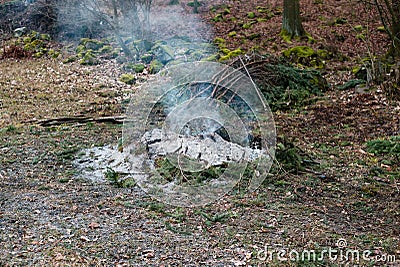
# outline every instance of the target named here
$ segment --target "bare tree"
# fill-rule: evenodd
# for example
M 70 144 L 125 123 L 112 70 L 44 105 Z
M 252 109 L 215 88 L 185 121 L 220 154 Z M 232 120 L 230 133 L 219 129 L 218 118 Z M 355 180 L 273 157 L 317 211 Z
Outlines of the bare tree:
M 391 41 L 390 47 L 388 55 L 395 57 L 400 57 L 400 0 L 374 0 L 373 4 L 375 5 L 380 15 L 381 20 L 385 28 L 385 29 L 389 36 Z
M 134 58 L 132 53 L 125 43 L 124 36 L 128 36 L 137 39 L 144 39 L 149 33 L 150 26 L 149 26 L 151 3 L 152 5 L 152 0 L 85 0 L 77 2 L 76 0 L 71 0 L 64 2 L 61 1 L 61 5 L 66 6 L 66 2 L 69 2 L 69 6 L 74 5 L 78 5 L 81 13 L 79 17 L 84 20 L 86 15 L 87 21 L 96 21 L 100 24 L 105 24 L 111 30 L 124 53 L 128 58 Z

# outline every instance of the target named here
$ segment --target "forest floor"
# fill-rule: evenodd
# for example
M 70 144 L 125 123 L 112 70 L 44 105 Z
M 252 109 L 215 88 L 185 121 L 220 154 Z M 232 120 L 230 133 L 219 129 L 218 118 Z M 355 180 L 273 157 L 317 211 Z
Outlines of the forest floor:
M 0 266 L 267 266 L 327 266 L 338 266 L 345 263 L 351 266 L 398 266 L 400 262 L 400 159 L 386 154 L 375 155 L 367 151 L 366 142 L 400 135 L 400 101 L 390 98 L 380 86 L 339 90 L 338 86 L 353 78 L 352 68 L 360 65 L 366 56 L 385 54 L 386 35 L 377 30 L 380 23 L 374 14 L 354 1 L 314 0 L 301 1 L 305 29 L 316 41 L 300 40 L 287 43 L 279 36 L 281 21 L 281 1 L 269 5 L 272 14 L 270 20 L 257 22 L 249 30 L 232 26 L 233 18 L 242 19 L 246 24 L 249 11 L 263 17 L 256 7 L 267 6 L 265 1 L 251 0 L 247 1 L 225 1 L 209 12 L 211 5 L 202 6 L 200 16 L 208 22 L 224 9 L 224 20 L 209 23 L 215 36 L 226 39 L 228 48 L 257 49 L 278 55 L 287 48 L 305 44 L 317 49 L 327 49 L 336 55 L 321 70 L 331 86 L 317 102 L 302 107 L 273 113 L 278 134 L 291 140 L 320 164 L 296 174 L 283 172 L 269 176 L 260 188 L 252 194 L 230 193 L 214 203 L 204 207 L 188 208 L 173 207 L 154 200 L 138 187 L 118 188 L 110 184 L 78 179 L 73 161 L 82 149 L 106 145 L 116 146 L 122 137 L 122 126 L 118 124 L 93 122 L 83 123 L 69 123 L 44 127 L 37 124 L 43 119 L 80 115 L 98 117 L 123 115 L 125 102 L 139 87 L 119 82 L 123 69 L 112 59 L 95 66 L 83 66 L 76 62 L 65 64 L 58 59 L 2 59 L 0 63 Z M 296 258 L 294 251 L 301 252 L 315 250 L 318 259 L 305 261 Z M 350 255 L 347 261 L 342 256 L 328 258 L 328 248 Z M 356 38 L 360 24 L 365 38 Z M 242 38 L 258 32 L 258 37 L 252 40 Z M 353 251 L 359 252 L 360 260 L 354 259 Z M 369 259 L 361 257 L 370 250 Z

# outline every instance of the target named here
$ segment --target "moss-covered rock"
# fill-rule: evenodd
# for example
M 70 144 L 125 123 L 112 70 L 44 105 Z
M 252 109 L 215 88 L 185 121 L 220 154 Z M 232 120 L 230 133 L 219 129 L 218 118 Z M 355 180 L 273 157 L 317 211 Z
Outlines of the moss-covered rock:
M 99 61 L 93 53 L 93 52 L 89 50 L 83 56 L 79 62 L 82 65 L 95 65 L 99 64 Z
M 120 81 L 125 83 L 128 84 L 132 85 L 133 84 L 136 82 L 136 78 L 133 74 L 129 74 L 130 73 L 126 74 L 122 74 L 120 77 Z
M 290 60 L 292 63 L 296 63 L 304 66 L 311 67 L 319 69 L 320 68 L 324 68 L 325 65 L 323 59 L 327 59 L 329 57 L 329 53 L 325 50 L 321 50 L 319 53 L 314 50 L 310 47 L 306 46 L 295 46 L 297 47 L 290 48 L 282 52 L 283 56 Z
M 151 51 L 155 44 L 152 42 L 145 39 L 143 40 L 138 40 L 133 42 L 133 44 L 139 52 L 141 54 L 143 54 Z
M 146 64 L 150 64 L 150 63 L 153 59 L 153 55 L 149 54 L 145 54 L 140 57 L 141 61 L 145 63 Z
M 57 58 L 59 57 L 61 53 L 60 52 L 53 49 L 49 49 L 51 50 L 47 50 L 49 51 L 47 52 L 49 56 L 53 58 Z
M 229 60 L 244 53 L 244 51 L 243 50 L 239 48 L 240 49 L 238 49 L 231 51 L 224 56 L 221 56 L 219 60 L 221 62 Z
M 217 36 L 214 40 L 214 43 L 218 45 L 225 45 L 226 41 L 225 39 L 218 37 Z
M 99 49 L 99 53 L 102 54 L 107 54 L 112 52 L 113 51 L 113 47 L 109 45 L 105 45 Z
M 150 64 L 149 70 L 151 74 L 155 74 L 159 72 L 163 67 L 164 66 L 160 61 L 156 59 L 157 60 L 153 60 Z
M 80 45 L 82 45 L 88 50 L 90 49 L 96 51 L 100 49 L 105 45 L 104 42 L 99 40 L 86 38 L 81 38 L 80 43 Z
M 145 65 L 143 64 L 136 64 L 133 66 L 133 70 L 137 73 L 142 73 L 144 71 L 145 67 Z
M 174 52 L 170 46 L 163 44 L 156 44 L 152 49 L 153 54 L 154 54 L 159 61 L 163 63 L 161 64 L 165 64 L 174 59 Z

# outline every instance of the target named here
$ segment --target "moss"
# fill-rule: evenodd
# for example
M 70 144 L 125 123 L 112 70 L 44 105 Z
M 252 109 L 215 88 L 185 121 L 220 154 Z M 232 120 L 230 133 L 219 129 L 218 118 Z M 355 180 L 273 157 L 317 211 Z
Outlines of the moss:
M 356 39 L 363 40 L 365 40 L 365 35 L 361 33 L 356 35 Z
M 27 51 L 33 51 L 38 50 L 44 47 L 44 44 L 42 40 L 41 40 L 36 39 L 31 42 L 24 45 L 24 49 Z
M 40 52 L 42 51 L 38 52 L 37 52 L 32 55 L 34 58 L 39 58 L 43 56 L 44 54 L 44 52 Z
M 231 31 L 233 32 L 229 32 L 228 35 L 229 37 L 233 37 L 237 35 L 237 32 L 235 31 Z
M 283 55 L 288 58 L 293 55 L 295 55 L 298 57 L 311 57 L 315 52 L 313 49 L 307 46 L 297 46 L 283 51 Z
M 100 41 L 100 40 L 85 38 L 81 38 L 80 43 L 80 45 L 82 45 L 87 49 L 91 49 L 96 51 L 100 49 L 104 46 L 104 42 Z
M 264 18 L 258 18 L 256 19 L 258 23 L 260 23 L 268 21 L 268 19 Z
M 378 28 L 377 26 L 377 31 L 380 32 L 386 32 L 386 30 L 384 26 L 379 26 Z
M 232 51 L 226 48 L 222 48 L 220 51 L 224 54 L 226 55 L 230 53 Z
M 327 60 L 332 59 L 333 55 L 334 54 L 328 51 L 323 49 L 318 49 L 320 50 L 316 50 L 318 51 L 316 52 L 319 58 Z
M 363 26 L 361 25 L 356 25 L 355 27 L 354 25 L 354 30 L 359 31 L 357 32 L 361 32 L 363 30 Z
M 75 51 L 77 54 L 81 54 L 81 53 L 85 52 L 86 49 L 84 45 L 78 45 L 75 50 Z
M 223 44 L 227 43 L 226 42 L 225 39 L 218 37 L 217 36 L 214 40 L 214 43 L 218 45 Z
M 252 27 L 252 24 L 255 24 L 252 22 L 248 22 L 250 23 L 244 23 L 242 27 L 244 29 L 248 29 Z
M 29 37 L 31 37 L 33 39 L 39 39 L 40 38 L 40 34 L 39 33 L 35 31 L 31 31 L 29 35 Z
M 51 39 L 51 38 L 49 34 L 40 34 L 40 38 L 41 40 L 50 41 Z
M 283 40 L 284 42 L 289 43 L 293 43 L 291 42 L 292 36 L 285 30 L 283 28 L 279 34 Z
M 136 64 L 133 66 L 133 70 L 137 73 L 142 73 L 144 71 L 145 67 L 145 65 L 143 64 Z
M 219 62 L 220 60 L 220 62 L 229 60 L 235 57 L 244 53 L 244 51 L 243 50 L 239 48 L 239 49 L 234 50 L 229 52 L 227 55 L 220 57 Z
M 53 58 L 57 58 L 59 57 L 61 53 L 60 52 L 53 49 L 51 49 L 48 51 L 48 55 Z
M 24 37 L 23 39 L 23 43 L 26 44 L 31 43 L 32 42 L 32 38 L 30 37 Z
M 311 47 L 305 46 L 298 46 L 285 50 L 282 52 L 284 57 L 288 58 L 292 62 L 302 65 L 319 69 L 324 67 L 324 63 L 321 59 L 328 59 L 330 55 L 329 54 L 326 50 L 321 50 L 318 52 L 314 51 Z M 323 58 L 319 56 L 319 55 L 323 56 Z
M 210 19 L 215 22 L 219 22 L 223 20 L 223 18 L 222 14 L 217 14 L 217 15 L 213 17 L 215 18 Z
M 217 54 L 213 54 L 215 55 L 212 55 L 202 60 L 203 61 L 210 61 L 214 62 L 218 60 L 219 59 L 219 55 Z
M 77 59 L 77 57 L 76 56 L 72 56 L 70 57 L 69 57 L 63 61 L 64 64 L 69 63 L 75 62 Z
M 111 52 L 110 56 L 113 58 L 114 58 L 118 57 L 120 53 L 120 49 L 115 49 Z
M 249 12 L 248 11 L 247 16 L 249 19 L 254 19 L 255 17 L 255 13 L 253 12 Z
M 91 51 L 87 51 L 89 52 L 86 52 L 80 61 L 80 64 L 83 65 L 95 65 L 99 63 L 98 59 L 95 56 Z
M 151 74 L 155 74 L 159 72 L 163 67 L 163 64 L 158 60 L 153 60 L 150 64 L 149 70 Z
M 106 45 L 102 47 L 99 51 L 100 54 L 106 54 L 112 52 L 113 50 L 112 46 L 108 45 Z
M 120 79 L 120 81 L 131 85 L 135 83 L 136 79 L 136 77 L 134 75 L 130 74 L 122 74 L 119 79 Z
M 259 13 L 265 13 L 270 12 L 270 9 L 267 7 L 257 6 L 256 8 Z
M 223 12 L 224 15 L 230 14 L 231 12 L 229 8 L 225 8 Z

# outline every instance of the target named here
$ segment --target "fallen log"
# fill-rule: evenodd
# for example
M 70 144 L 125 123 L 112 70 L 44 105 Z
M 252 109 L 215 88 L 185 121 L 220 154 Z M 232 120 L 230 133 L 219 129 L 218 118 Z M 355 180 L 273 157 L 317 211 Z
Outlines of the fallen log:
M 121 124 L 124 122 L 125 116 L 111 116 L 101 117 L 79 116 L 74 116 L 72 117 L 64 117 L 54 118 L 39 120 L 32 120 L 25 122 L 28 123 L 34 123 L 44 127 L 52 126 L 70 123 L 86 123 L 91 122 L 102 123 L 106 123 Z

